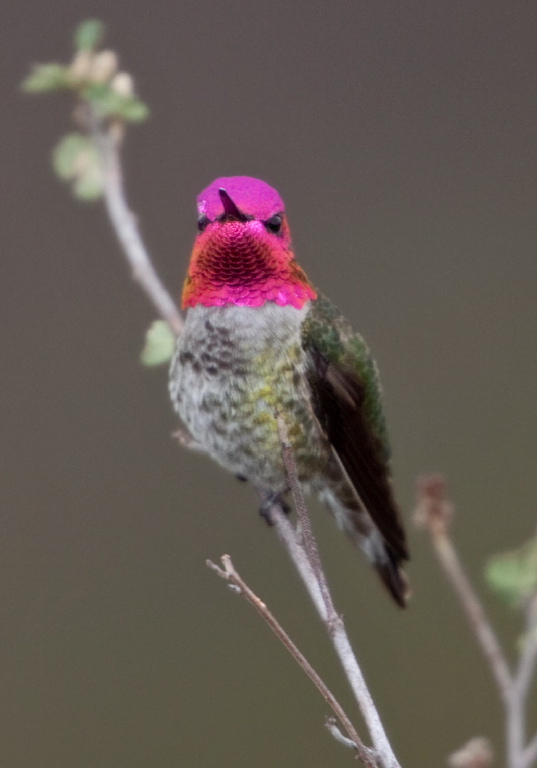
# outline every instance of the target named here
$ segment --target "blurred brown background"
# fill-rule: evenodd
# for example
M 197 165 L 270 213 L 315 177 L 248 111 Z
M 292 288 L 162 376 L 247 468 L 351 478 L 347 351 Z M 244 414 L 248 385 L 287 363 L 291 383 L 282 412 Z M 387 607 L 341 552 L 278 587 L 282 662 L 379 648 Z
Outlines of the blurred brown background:
M 131 768 L 197 766 L 349 765 L 353 758 L 323 730 L 326 706 L 258 618 L 205 568 L 204 560 L 228 552 L 352 711 L 353 705 L 321 629 L 273 533 L 257 517 L 252 492 L 202 457 L 179 450 L 169 436 L 176 425 L 167 399 L 165 370 L 143 371 L 137 359 L 152 308 L 131 280 L 101 207 L 77 204 L 51 174 L 48 154 L 69 123 L 67 99 L 24 97 L 17 88 L 32 62 L 69 59 L 71 34 L 79 20 L 96 15 L 109 23 L 108 45 L 117 49 L 152 109 L 152 120 L 130 131 L 125 158 L 129 195 L 162 277 L 178 292 L 195 232 L 194 196 L 217 175 L 257 175 L 277 187 L 287 203 L 297 253 L 304 267 L 368 339 L 382 369 L 400 500 L 410 515 L 416 475 L 438 468 L 446 473 L 459 510 L 455 537 L 507 646 L 513 650 L 520 627 L 482 584 L 482 567 L 489 554 L 520 544 L 535 529 L 537 488 L 536 233 L 537 7 L 534 3 L 345 1 L 248 2 L 25 0 L 0 7 L 2 93 L 0 268 L 2 418 L 0 544 L 0 765 L 10 768 Z M 487 734 L 501 746 L 501 713 L 490 675 L 423 538 L 411 529 L 413 602 L 405 614 L 394 608 L 363 561 L 318 507 L 312 505 L 327 571 L 397 753 L 406 766 L 442 765 L 446 754 L 472 735 Z

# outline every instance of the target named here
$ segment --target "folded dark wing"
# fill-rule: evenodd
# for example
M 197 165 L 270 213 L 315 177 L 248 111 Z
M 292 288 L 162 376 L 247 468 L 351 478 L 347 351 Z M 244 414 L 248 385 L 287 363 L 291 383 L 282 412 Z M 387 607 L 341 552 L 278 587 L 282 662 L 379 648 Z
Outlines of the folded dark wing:
M 324 358 L 318 350 L 313 350 L 311 357 L 314 368 L 309 377 L 315 413 L 358 496 L 397 559 L 408 559 L 408 551 L 398 509 L 393 496 L 388 465 L 384 457 L 385 450 L 381 440 L 375 433 L 367 416 L 365 405 L 365 385 L 356 372 L 339 368 Z
M 312 305 L 302 329 L 302 342 L 309 359 L 308 379 L 314 411 L 355 491 L 382 535 L 396 560 L 408 559 L 408 551 L 399 511 L 392 492 L 389 462 L 389 447 L 384 420 L 381 389 L 376 367 L 362 337 L 355 333 L 336 307 L 322 295 Z

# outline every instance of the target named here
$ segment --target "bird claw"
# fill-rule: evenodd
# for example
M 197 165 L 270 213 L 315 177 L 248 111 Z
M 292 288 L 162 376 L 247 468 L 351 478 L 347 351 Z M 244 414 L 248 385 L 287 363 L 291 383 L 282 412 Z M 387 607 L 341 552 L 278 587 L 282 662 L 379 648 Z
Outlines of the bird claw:
M 280 493 L 272 493 L 263 498 L 259 512 L 269 526 L 273 526 L 275 524 L 272 513 L 273 507 L 277 507 L 286 515 L 290 513 L 290 507 L 285 501 Z

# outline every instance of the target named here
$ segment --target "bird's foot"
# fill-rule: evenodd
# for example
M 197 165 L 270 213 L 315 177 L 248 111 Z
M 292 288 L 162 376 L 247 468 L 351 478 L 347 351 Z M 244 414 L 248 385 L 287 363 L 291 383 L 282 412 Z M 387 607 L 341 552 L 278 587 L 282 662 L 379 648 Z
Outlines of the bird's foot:
M 263 497 L 259 511 L 261 516 L 265 519 L 266 523 L 270 526 L 274 526 L 273 509 L 276 507 L 280 509 L 286 515 L 290 513 L 290 508 L 283 498 L 282 493 L 274 492 Z

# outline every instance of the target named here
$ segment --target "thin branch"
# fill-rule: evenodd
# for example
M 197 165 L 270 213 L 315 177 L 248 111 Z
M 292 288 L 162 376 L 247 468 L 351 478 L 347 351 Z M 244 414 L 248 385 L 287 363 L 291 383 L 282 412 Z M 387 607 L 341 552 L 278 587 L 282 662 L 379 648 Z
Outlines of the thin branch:
M 106 129 L 93 115 L 90 119 L 93 127 L 92 136 L 102 158 L 104 183 L 104 197 L 107 211 L 113 227 L 132 270 L 133 278 L 138 282 L 161 317 L 165 320 L 176 335 L 180 335 L 183 325 L 183 320 L 171 296 L 162 283 L 152 263 L 139 232 L 136 218 L 126 202 L 120 158 L 120 148 L 123 132 L 123 125 L 114 122 Z
M 523 753 L 523 765 L 528 767 L 534 764 L 537 760 L 537 732 L 532 739 L 528 744 L 525 749 Z
M 525 608 L 526 622 L 526 629 L 518 665 L 514 677 L 514 687 L 520 700 L 525 703 L 533 678 L 537 661 L 537 594 L 530 598 Z
M 512 680 L 510 671 L 497 637 L 469 580 L 463 569 L 452 542 L 448 535 L 437 534 L 433 539 L 433 544 L 438 557 L 459 598 L 464 609 L 469 623 L 477 638 L 483 652 L 488 660 L 498 686 L 501 697 L 506 702 L 509 698 L 509 690 Z
M 249 587 L 236 570 L 229 555 L 223 555 L 221 559 L 223 569 L 209 560 L 206 561 L 207 565 L 222 578 L 235 587 L 256 610 L 265 621 L 313 683 L 334 712 L 349 736 L 349 741 L 357 751 L 358 758 L 369 768 L 377 768 L 377 764 L 373 757 L 372 753 L 363 743 L 359 737 L 352 723 L 339 703 L 315 670 L 288 635 L 265 604 Z
M 301 543 L 299 534 L 289 520 L 286 514 L 279 505 L 275 504 L 270 508 L 270 516 L 273 521 L 277 534 L 284 545 L 305 586 L 316 609 L 322 621 L 327 622 L 326 605 L 313 569 L 304 548 Z
M 476 637 L 483 653 L 487 659 L 496 682 L 503 702 L 508 707 L 510 700 L 510 692 L 513 678 L 503 651 L 481 604 L 461 564 L 448 532 L 448 528 L 453 514 L 452 506 L 447 497 L 444 479 L 438 475 L 432 475 L 421 479 L 418 485 L 418 503 L 415 514 L 415 521 L 418 526 L 427 528 L 430 534 L 433 547 L 442 567 L 461 603 L 470 626 Z
M 525 749 L 526 735 L 526 704 L 528 692 L 532 682 L 537 656 L 537 640 L 535 635 L 537 628 L 537 595 L 528 601 L 525 607 L 526 631 L 510 693 L 510 704 L 507 710 L 507 745 L 509 760 L 509 765 L 515 768 L 529 768 L 532 760 L 528 762 Z
M 463 569 L 449 534 L 449 528 L 453 514 L 453 508 L 447 497 L 445 482 L 441 475 L 432 475 L 421 479 L 418 485 L 418 502 L 415 514 L 415 523 L 429 531 L 434 550 L 440 563 L 461 603 L 470 625 L 489 664 L 501 696 L 505 712 L 506 750 L 508 768 L 529 768 L 537 759 L 537 734 L 525 747 L 526 735 L 526 704 L 537 661 L 537 595 L 530 599 L 525 607 L 526 619 L 526 634 L 516 670 L 512 673 L 496 635 L 479 599 Z
M 332 642 L 335 651 L 338 656 L 368 729 L 375 749 L 384 768 L 401 768 L 391 746 L 355 655 L 352 649 L 342 618 L 336 612 L 321 564 L 317 546 L 306 506 L 303 502 L 302 493 L 297 479 L 298 475 L 293 450 L 286 451 L 286 442 L 285 425 L 279 421 L 283 456 L 291 488 L 298 489 L 298 504 L 301 514 L 307 518 L 307 529 L 311 548 L 314 553 L 315 563 L 311 561 L 282 510 L 277 508 L 270 511 L 281 539 L 282 539 L 310 594 Z M 321 575 L 321 580 L 317 576 L 318 571 Z
M 286 475 L 289 482 L 294 504 L 300 524 L 306 554 L 313 571 L 321 592 L 325 607 L 326 615 L 325 621 L 332 622 L 338 620 L 321 562 L 316 540 L 312 527 L 306 504 L 302 487 L 299 480 L 293 448 L 289 440 L 287 428 L 283 415 L 279 414 L 277 418 L 279 436 Z

